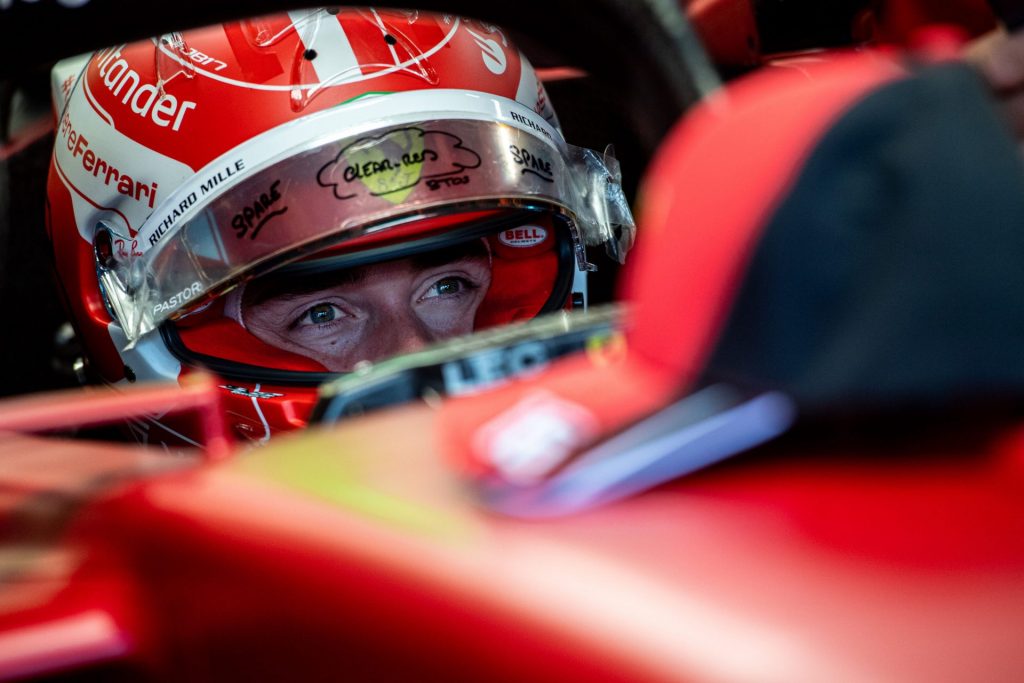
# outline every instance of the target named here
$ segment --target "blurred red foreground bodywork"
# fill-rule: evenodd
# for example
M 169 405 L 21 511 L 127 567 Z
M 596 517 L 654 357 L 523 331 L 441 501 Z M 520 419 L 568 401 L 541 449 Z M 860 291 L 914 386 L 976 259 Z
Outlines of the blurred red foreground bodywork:
M 0 680 L 72 671 L 171 680 L 277 679 L 430 680 L 1012 680 L 1021 674 L 1024 612 L 1024 431 L 894 445 L 890 452 L 815 447 L 813 443 L 766 451 L 608 507 L 562 520 L 528 523 L 499 518 L 481 509 L 438 456 L 433 409 L 421 406 L 393 411 L 329 431 L 313 431 L 219 463 L 164 458 L 133 447 L 8 435 L 0 443 L 4 555 L 0 556 Z

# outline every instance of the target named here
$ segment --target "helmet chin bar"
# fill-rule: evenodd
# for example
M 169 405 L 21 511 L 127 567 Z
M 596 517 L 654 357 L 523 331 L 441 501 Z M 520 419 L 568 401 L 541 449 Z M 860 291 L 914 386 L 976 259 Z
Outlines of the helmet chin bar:
M 623 311 L 618 304 L 597 307 L 587 314 L 564 312 L 501 328 L 481 332 L 468 337 L 452 339 L 438 345 L 380 363 L 359 372 L 342 375 L 321 387 L 319 400 L 310 419 L 315 423 L 331 423 L 384 408 L 429 397 L 462 395 L 494 386 L 527 372 L 534 372 L 561 357 L 587 349 L 612 348 L 621 341 L 620 325 Z

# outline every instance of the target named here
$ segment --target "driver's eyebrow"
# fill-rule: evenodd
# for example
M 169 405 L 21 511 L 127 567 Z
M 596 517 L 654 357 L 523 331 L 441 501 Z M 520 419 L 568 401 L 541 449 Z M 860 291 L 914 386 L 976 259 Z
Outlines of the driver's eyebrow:
M 359 283 L 366 278 L 366 270 L 362 267 L 327 273 L 320 273 L 309 275 L 268 276 L 254 280 L 247 284 L 243 300 L 243 306 L 259 305 L 271 300 L 287 301 L 301 297 L 339 285 Z
M 243 306 L 259 305 L 271 300 L 288 301 L 339 285 L 355 284 L 364 280 L 371 265 L 305 275 L 280 275 L 276 277 L 272 274 L 259 278 L 248 283 L 243 296 Z M 475 240 L 471 242 L 413 256 L 411 261 L 415 267 L 422 270 L 487 257 L 489 252 L 484 240 Z
M 412 261 L 417 268 L 424 269 L 480 258 L 487 258 L 489 251 L 485 242 L 481 239 L 426 253 L 413 256 Z

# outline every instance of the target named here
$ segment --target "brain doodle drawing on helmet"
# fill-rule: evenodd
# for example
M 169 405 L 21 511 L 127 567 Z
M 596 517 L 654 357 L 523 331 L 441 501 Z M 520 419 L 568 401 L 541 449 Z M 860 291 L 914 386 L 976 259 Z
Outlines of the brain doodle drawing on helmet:
M 328 376 L 447 338 L 586 303 L 587 246 L 603 246 L 621 259 L 635 232 L 613 158 L 567 144 L 537 73 L 501 30 L 480 21 L 406 10 L 316 9 L 251 19 L 113 47 L 55 66 L 52 82 L 58 126 L 48 185 L 48 225 L 57 271 L 93 379 L 114 384 L 145 379 L 180 381 L 200 366 L 221 376 L 230 425 L 256 441 L 305 424 L 319 384 Z M 167 438 L 190 441 L 189 429 L 155 418 L 134 428 L 143 441 Z

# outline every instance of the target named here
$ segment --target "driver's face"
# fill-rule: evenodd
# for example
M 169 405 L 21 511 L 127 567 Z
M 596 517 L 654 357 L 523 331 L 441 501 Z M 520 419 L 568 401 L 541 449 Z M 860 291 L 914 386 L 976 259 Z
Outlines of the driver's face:
M 455 254 L 408 258 L 316 276 L 263 278 L 250 283 L 242 302 L 242 316 L 249 331 L 265 343 L 315 360 L 333 372 L 348 372 L 361 360 L 373 361 L 418 349 L 432 342 L 472 331 L 476 312 L 490 285 L 491 271 L 488 254 L 482 249 L 461 250 Z

